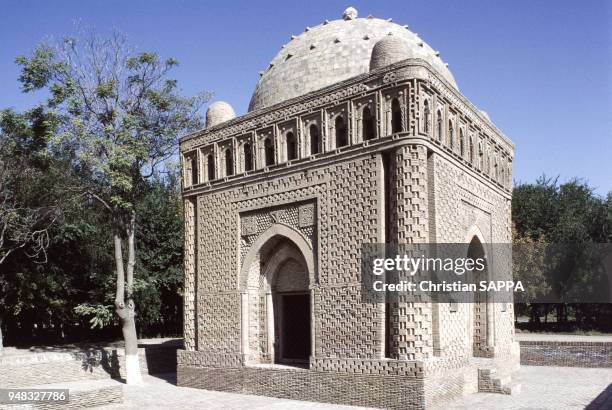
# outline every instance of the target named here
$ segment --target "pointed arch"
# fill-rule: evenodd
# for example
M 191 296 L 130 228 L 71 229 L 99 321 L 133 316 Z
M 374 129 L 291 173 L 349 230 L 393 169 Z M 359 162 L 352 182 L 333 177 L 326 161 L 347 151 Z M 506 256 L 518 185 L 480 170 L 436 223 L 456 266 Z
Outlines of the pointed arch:
M 423 128 L 425 134 L 429 134 L 430 130 L 430 110 L 429 101 L 426 99 L 424 102 L 423 118 L 424 118 Z
M 346 122 L 342 115 L 337 115 L 334 122 L 335 132 L 335 138 L 336 148 L 339 148 L 348 145 L 348 134 Z
M 227 148 L 224 153 L 225 159 L 225 176 L 232 176 L 234 173 L 234 168 L 233 153 L 231 148 Z
M 207 181 L 211 181 L 215 179 L 215 167 L 213 154 L 209 154 L 208 156 L 207 154 Z
M 289 132 L 288 131 L 285 137 L 286 141 L 286 161 L 290 161 L 294 160 L 298 158 L 298 146 L 296 138 L 293 132 Z
M 286 225 L 278 223 L 275 223 L 260 235 L 251 246 L 244 258 L 242 264 L 240 271 L 240 276 L 238 282 L 239 290 L 244 289 L 247 283 L 250 269 L 252 264 L 257 258 L 263 246 L 273 237 L 278 236 L 286 238 L 295 244 L 304 257 L 310 278 L 310 283 L 313 283 L 315 268 L 315 261 L 312 247 L 305 237 L 301 233 Z
M 317 125 L 315 124 L 311 124 L 309 128 L 310 146 L 310 155 L 318 154 L 321 150 L 321 143 L 319 135 L 319 129 Z
M 442 142 L 443 136 L 443 125 L 442 114 L 440 110 L 438 110 L 437 113 L 437 120 L 436 118 L 437 125 L 436 129 L 437 127 L 436 137 L 439 142 Z
M 391 104 L 391 123 L 392 133 L 397 133 L 403 131 L 402 116 L 402 112 L 400 103 L 398 99 L 394 98 Z
M 253 152 L 251 143 L 247 142 L 243 145 L 244 170 L 245 171 L 249 171 L 253 170 L 254 166 L 253 159 Z
M 274 156 L 274 146 L 271 138 L 266 138 L 264 142 L 264 162 L 265 166 L 269 166 L 274 165 L 275 161 Z
M 366 105 L 362 111 L 362 136 L 363 140 L 370 140 L 375 138 L 375 124 L 374 117 L 368 105 Z

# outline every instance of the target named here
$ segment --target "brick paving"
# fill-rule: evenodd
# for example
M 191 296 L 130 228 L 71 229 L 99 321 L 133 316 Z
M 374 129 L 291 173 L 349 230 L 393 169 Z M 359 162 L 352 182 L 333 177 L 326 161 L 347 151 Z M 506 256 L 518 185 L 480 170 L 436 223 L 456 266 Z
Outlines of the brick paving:
M 542 410 L 547 409 L 562 410 L 571 409 L 612 410 L 612 369 L 599 369 L 533 366 L 522 366 L 519 376 L 522 387 L 521 392 L 510 396 L 506 395 L 486 393 L 473 394 L 444 405 L 444 410 Z M 124 386 L 124 403 L 120 405 L 111 405 L 97 408 L 101 410 L 178 409 L 196 409 L 200 408 L 213 409 L 288 409 L 358 409 L 357 407 L 341 406 L 325 404 L 203 390 L 174 386 L 174 375 L 167 375 L 164 379 L 147 375 L 145 386 Z
M 536 333 L 515 333 L 515 339 L 520 342 L 525 341 L 534 341 L 557 342 L 612 342 L 612 335 L 608 334 L 602 335 L 584 335 L 562 334 Z
M 573 409 L 608 410 L 612 409 L 612 369 L 602 368 L 580 368 L 541 366 L 522 366 L 517 379 L 521 384 L 521 392 L 510 396 L 486 393 L 479 393 L 471 395 L 445 405 L 444 410 L 472 410 L 476 409 L 515 410 L 532 410 L 549 409 L 562 410 Z
M 177 387 L 174 373 L 170 375 L 144 376 L 145 383 L 141 386 L 131 386 L 123 385 L 124 397 L 124 403 L 120 405 L 109 405 L 95 408 L 99 410 L 171 410 L 194 409 L 219 410 L 238 409 L 261 410 L 268 409 L 291 410 L 317 409 L 324 410 L 328 409 L 353 410 L 364 409 L 364 408 L 282 399 L 205 390 L 185 387 Z

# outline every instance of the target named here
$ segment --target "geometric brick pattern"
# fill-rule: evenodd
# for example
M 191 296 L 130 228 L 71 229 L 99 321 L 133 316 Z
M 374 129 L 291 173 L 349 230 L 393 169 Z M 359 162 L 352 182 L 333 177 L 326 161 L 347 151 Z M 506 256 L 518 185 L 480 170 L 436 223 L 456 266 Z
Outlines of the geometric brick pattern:
M 564 341 L 520 341 L 521 357 L 521 364 L 533 366 L 553 366 L 576 367 L 595 367 L 612 368 L 612 342 Z
M 342 374 L 331 372 L 312 371 L 304 369 L 290 369 L 251 368 L 247 367 L 237 368 L 230 367 L 222 369 L 206 367 L 180 366 L 177 377 L 177 385 L 221 391 L 260 395 L 297 400 L 323 402 L 338 404 L 410 410 L 423 409 L 424 394 L 423 381 L 418 379 L 409 380 L 402 376 L 355 375 L 349 378 Z
M 466 242 L 468 233 L 477 232 L 482 243 L 509 243 L 512 145 L 487 118 L 421 60 L 405 60 L 274 106 L 253 112 L 186 137 L 180 142 L 183 163 L 197 153 L 219 154 L 221 147 L 237 147 L 245 136 L 254 136 L 255 169 L 223 179 L 184 184 L 186 222 L 185 283 L 185 352 L 179 353 L 179 384 L 300 399 L 388 407 L 421 408 L 478 388 L 478 369 L 495 369 L 506 377 L 519 361 L 513 330 L 513 312 L 498 303 L 483 302 L 480 311 L 471 304 L 455 305 L 400 301 L 388 304 L 368 304 L 361 301 L 361 244 L 379 242 L 386 236 L 391 243 Z M 281 370 L 260 367 L 273 361 L 274 339 L 269 294 L 264 282 L 269 255 L 277 255 L 261 245 L 263 233 L 280 227 L 295 233 L 303 242 L 304 259 L 312 261 L 308 283 L 311 305 L 312 352 L 307 369 Z M 272 140 L 276 159 L 284 162 L 287 126 L 291 128 L 297 143 L 297 159 L 268 166 L 262 165 L 263 133 Z M 364 142 L 357 107 L 366 100 L 374 119 L 376 137 Z M 334 147 L 334 122 L 339 111 L 347 118 L 348 146 Z M 307 119 L 317 118 L 323 152 L 310 156 Z M 479 331 L 488 362 L 473 363 L 473 339 Z M 391 405 L 379 392 L 388 387 L 391 396 L 404 392 L 406 396 Z M 443 117 L 444 138 L 437 138 L 434 116 L 439 111 Z M 402 132 L 392 134 L 393 116 L 400 115 Z M 362 395 L 359 385 L 377 386 L 367 395 Z M 392 99 L 400 101 L 400 114 L 392 113 Z M 447 125 L 450 119 L 453 125 L 453 140 Z M 428 126 L 424 127 L 424 115 L 430 115 Z M 487 326 L 478 328 L 477 316 Z M 333 396 L 334 389 L 348 393 Z M 471 152 L 466 137 L 473 138 Z M 426 100 L 430 111 L 422 110 Z

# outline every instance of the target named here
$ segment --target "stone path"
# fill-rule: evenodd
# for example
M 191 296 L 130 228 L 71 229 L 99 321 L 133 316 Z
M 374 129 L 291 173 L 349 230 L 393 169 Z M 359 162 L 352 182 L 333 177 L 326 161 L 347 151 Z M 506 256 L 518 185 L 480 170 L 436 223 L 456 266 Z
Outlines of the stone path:
M 522 366 L 518 376 L 521 384 L 521 392 L 512 396 L 484 393 L 478 393 L 463 398 L 444 406 L 444 410 L 472 410 L 476 409 L 513 410 L 536 410 L 545 409 L 564 410 L 573 409 L 608 410 L 612 409 L 612 369 L 604 368 L 581 368 L 538 366 Z
M 146 376 L 144 386 L 123 386 L 124 392 L 124 403 L 120 405 L 109 405 L 95 408 L 98 410 L 166 410 L 170 409 L 175 410 L 189 409 L 226 410 L 234 409 L 239 410 L 263 410 L 267 409 L 290 410 L 329 410 L 333 409 L 350 410 L 356 410 L 364 408 L 281 399 L 259 396 L 235 394 L 175 386 L 175 374 L 171 375 Z
M 612 369 L 574 368 L 564 367 L 522 366 L 519 377 L 522 384 L 521 392 L 512 396 L 483 393 L 473 394 L 442 406 L 446 410 L 539 410 L 550 409 L 558 410 L 575 409 L 606 410 L 612 409 Z M 174 386 L 174 375 L 166 375 L 164 379 L 152 376 L 146 376 L 146 384 L 142 386 L 124 386 L 124 404 L 98 407 L 99 410 L 182 409 L 275 409 L 290 410 L 313 409 L 357 409 L 356 407 L 342 406 L 238 394 L 209 391 Z

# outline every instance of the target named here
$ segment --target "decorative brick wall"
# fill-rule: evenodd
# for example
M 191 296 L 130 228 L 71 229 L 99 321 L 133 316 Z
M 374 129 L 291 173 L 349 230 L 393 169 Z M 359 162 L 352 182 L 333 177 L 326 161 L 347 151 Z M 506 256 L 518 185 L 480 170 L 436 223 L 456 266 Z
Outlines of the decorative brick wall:
M 525 365 L 540 366 L 586 367 L 612 368 L 612 342 L 565 341 L 520 341 L 521 359 L 521 364 Z
M 277 369 L 248 367 L 222 369 L 201 367 L 179 366 L 177 385 L 220 391 L 260 395 L 297 400 L 382 408 L 415 410 L 424 408 L 424 397 L 423 379 L 408 379 L 404 376 L 383 376 L 345 374 L 333 372 L 322 372 L 303 369 L 281 370 Z
M 184 197 L 197 208 L 186 207 L 187 228 L 197 227 L 196 236 L 186 236 L 186 348 L 178 353 L 178 385 L 325 402 L 399 408 L 424 408 L 478 389 L 478 364 L 472 364 L 473 308 L 465 303 L 452 310 L 448 304 L 415 303 L 367 304 L 361 301 L 361 244 L 380 243 L 388 233 L 391 243 L 468 242 L 476 232 L 483 243 L 510 242 L 510 181 L 492 173 L 460 150 L 460 143 L 438 142 L 431 128 L 425 131 L 419 121 L 420 104 L 427 98 L 434 112 L 443 107 L 445 128 L 450 115 L 458 128 L 474 136 L 505 158 L 503 166 L 509 167 L 513 145 L 454 90 L 450 90 L 432 74 L 424 75 L 422 63 L 405 63 L 319 91 L 269 109 L 254 112 L 187 137 L 180 143 L 183 156 L 220 151 L 232 141 L 252 140 L 257 158 L 254 171 L 185 186 Z M 274 342 L 270 330 L 270 304 L 261 267 L 265 265 L 262 243 L 282 231 L 300 239 L 305 260 L 312 260 L 313 272 L 309 272 L 312 346 L 308 369 L 269 368 Z M 505 380 L 518 366 L 518 346 L 514 341 L 512 310 L 490 302 L 486 310 L 488 323 L 487 368 L 495 369 Z M 283 132 L 290 123 L 302 153 L 307 152 L 306 117 L 319 119 L 323 152 L 283 163 Z M 354 107 L 367 98 L 375 113 L 378 137 L 363 142 Z M 336 150 L 330 142 L 333 116 L 340 109 L 348 118 L 349 145 Z M 389 102 L 396 97 L 400 99 L 402 132 L 390 134 Z M 270 166 L 261 163 L 261 137 L 272 138 L 277 163 Z

